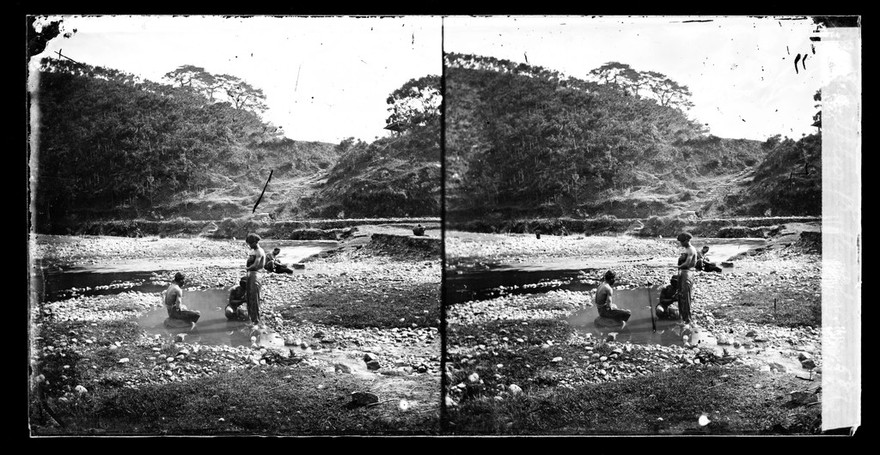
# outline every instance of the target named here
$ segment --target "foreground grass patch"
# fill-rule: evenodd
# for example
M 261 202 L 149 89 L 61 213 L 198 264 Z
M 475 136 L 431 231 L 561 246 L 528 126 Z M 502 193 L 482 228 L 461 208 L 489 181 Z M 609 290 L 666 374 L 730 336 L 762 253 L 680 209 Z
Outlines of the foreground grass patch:
M 350 400 L 351 392 L 367 390 L 361 382 L 349 375 L 326 376 L 321 372 L 308 367 L 283 368 L 279 367 L 232 372 L 183 382 L 135 388 L 96 388 L 93 392 L 66 402 L 57 401 L 54 405 L 54 414 L 65 423 L 64 427 L 42 427 L 36 433 L 41 434 L 82 434 L 98 432 L 104 434 L 285 434 L 434 434 L 439 428 L 439 399 L 436 407 L 425 407 L 405 412 L 392 405 L 369 407 L 351 407 Z M 425 383 L 425 387 L 438 385 Z
M 528 393 L 499 400 L 480 397 L 464 401 L 449 411 L 450 430 L 457 434 L 687 434 L 819 433 L 820 429 L 821 406 L 787 406 L 787 396 L 780 389 L 756 388 L 755 384 L 767 384 L 766 379 L 760 374 L 743 369 L 737 370 L 714 367 L 689 367 L 621 381 L 567 388 L 534 388 Z M 711 422 L 703 427 L 697 420 L 704 414 Z M 797 384 L 792 383 L 784 386 L 795 388 Z
M 449 326 L 448 331 L 448 339 L 451 344 L 458 345 L 465 344 L 470 347 L 483 345 L 486 349 L 478 349 L 470 354 L 453 354 L 449 355 L 450 363 L 456 368 L 462 368 L 451 377 L 452 385 L 464 381 L 471 372 L 476 372 L 485 381 L 481 386 L 468 385 L 467 395 L 479 394 L 482 390 L 493 390 L 497 387 L 511 383 L 523 385 L 534 383 L 545 385 L 555 385 L 557 380 L 554 376 L 540 373 L 552 363 L 552 359 L 560 356 L 571 359 L 584 353 L 581 349 L 565 344 L 558 344 L 544 348 L 537 346 L 549 340 L 565 340 L 573 330 L 565 321 L 556 319 L 530 320 L 527 326 L 519 320 L 492 321 L 483 324 L 464 326 Z
M 818 281 L 810 286 L 798 287 L 783 281 L 758 283 L 754 286 L 736 293 L 731 299 L 731 305 L 713 311 L 717 316 L 732 318 L 754 323 L 771 324 L 787 327 L 806 326 L 821 327 L 821 309 L 822 303 L 820 283 Z

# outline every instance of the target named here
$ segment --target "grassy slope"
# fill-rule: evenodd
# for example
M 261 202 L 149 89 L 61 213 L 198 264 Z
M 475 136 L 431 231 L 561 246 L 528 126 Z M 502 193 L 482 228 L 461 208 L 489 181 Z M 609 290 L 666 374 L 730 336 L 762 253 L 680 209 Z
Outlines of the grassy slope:
M 820 169 L 807 176 L 798 176 L 803 160 L 792 148 L 779 147 L 768 149 L 761 141 L 719 138 L 710 135 L 669 144 L 657 144 L 657 150 L 635 169 L 636 178 L 629 186 L 598 192 L 577 207 L 537 207 L 527 204 L 491 208 L 506 217 L 614 215 L 621 218 L 659 216 L 686 211 L 700 212 L 702 216 L 761 215 L 770 207 L 774 215 L 815 215 L 820 204 L 816 195 L 821 194 Z M 471 162 L 479 152 L 489 147 L 490 143 L 478 118 L 483 107 L 481 92 L 495 74 L 488 71 L 453 69 L 448 72 L 447 84 L 446 151 L 447 206 L 452 217 L 479 217 L 486 213 L 455 213 L 457 201 L 469 198 L 458 190 Z M 683 170 L 679 165 L 682 159 L 686 162 Z
M 304 209 L 309 216 L 334 218 L 341 212 L 347 217 L 411 217 L 440 215 L 441 160 L 439 129 L 437 124 L 413 128 L 394 137 L 382 138 L 368 145 L 360 144 L 348 150 L 327 174 L 326 181 L 316 186 L 316 192 L 310 197 L 303 200 Z
M 213 176 L 213 187 L 197 192 L 182 195 L 177 199 L 154 207 L 154 211 L 166 218 L 181 216 L 193 219 L 218 219 L 243 216 L 250 214 L 262 191 L 271 170 L 272 178 L 256 211 L 263 213 L 274 213 L 282 217 L 296 215 L 299 200 L 314 193 L 323 176 L 339 157 L 334 145 L 327 143 L 294 141 L 286 138 L 281 140 L 256 146 L 249 151 L 253 165 L 249 165 L 245 162 L 228 163 Z

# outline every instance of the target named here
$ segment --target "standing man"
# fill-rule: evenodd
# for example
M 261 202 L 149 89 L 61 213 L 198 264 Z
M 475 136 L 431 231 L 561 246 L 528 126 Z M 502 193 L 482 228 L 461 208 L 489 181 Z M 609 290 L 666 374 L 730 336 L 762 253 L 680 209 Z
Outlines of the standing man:
M 200 317 L 200 312 L 188 310 L 182 303 L 182 287 L 185 281 L 184 273 L 178 272 L 174 275 L 174 279 L 165 292 L 164 302 L 169 318 L 183 320 L 192 323 L 193 327 Z
M 631 311 L 627 309 L 621 309 L 615 306 L 612 301 L 612 297 L 613 291 L 612 286 L 616 280 L 616 276 L 614 272 L 610 270 L 605 273 L 602 282 L 597 290 L 594 302 L 601 317 L 612 319 L 618 322 L 625 322 L 631 317 Z
M 696 266 L 697 256 L 697 250 L 689 243 L 693 236 L 689 233 L 684 232 L 676 236 L 682 247 L 681 254 L 678 261 L 679 281 L 679 309 L 682 319 L 685 324 L 689 324 L 691 320 L 691 307 L 693 303 L 693 270 Z
M 247 309 L 249 317 L 254 325 L 259 325 L 260 285 L 257 279 L 258 272 L 265 267 L 266 254 L 259 244 L 260 238 L 256 233 L 249 233 L 246 238 L 246 243 L 252 250 L 249 255 L 246 263 L 247 277 Z

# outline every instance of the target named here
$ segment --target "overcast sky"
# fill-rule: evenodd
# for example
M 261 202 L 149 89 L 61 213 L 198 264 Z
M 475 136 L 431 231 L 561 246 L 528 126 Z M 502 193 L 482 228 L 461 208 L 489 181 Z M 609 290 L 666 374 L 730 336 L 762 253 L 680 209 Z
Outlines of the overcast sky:
M 708 126 L 712 135 L 763 140 L 776 133 L 795 138 L 812 132 L 813 95 L 822 85 L 822 43 L 809 41 L 817 27 L 809 20 L 737 17 L 615 17 L 544 16 L 438 17 L 410 16 L 398 18 L 286 17 L 231 18 L 192 16 L 66 16 L 64 22 L 66 30 L 78 29 L 71 38 L 55 38 L 40 57 L 59 50 L 77 61 L 119 69 L 159 82 L 166 73 L 186 63 L 201 66 L 213 74 L 233 74 L 264 90 L 269 108 L 264 118 L 282 127 L 290 139 L 336 142 L 351 135 L 368 141 L 385 134 L 386 96 L 408 80 L 430 74 L 441 74 L 441 23 L 445 28 L 445 51 L 471 53 L 543 66 L 582 78 L 591 70 L 611 61 L 626 63 L 640 71 L 658 71 L 691 89 L 694 106 L 689 116 Z M 795 73 L 795 55 L 810 56 Z
M 810 125 L 815 112 L 813 94 L 822 87 L 821 42 L 816 44 L 814 55 L 810 39 L 816 27 L 811 20 L 785 20 L 781 18 L 718 17 L 559 17 L 526 16 L 514 17 L 495 16 L 491 17 L 448 17 L 444 19 L 445 51 L 489 56 L 537 65 L 561 71 L 571 76 L 583 78 L 589 71 L 609 62 L 623 62 L 640 71 L 657 71 L 690 88 L 694 106 L 689 115 L 709 127 L 711 133 L 721 137 L 763 140 L 774 134 L 797 138 L 816 131 Z M 805 64 L 795 73 L 794 61 L 798 53 L 809 55 Z M 682 22 L 696 19 L 708 22 Z
M 442 72 L 441 41 L 441 19 L 436 17 L 368 18 L 336 17 L 259 17 L 247 18 L 148 16 L 61 16 L 66 30 L 77 29 L 71 38 L 56 37 L 35 60 L 58 51 L 79 62 L 123 70 L 160 83 L 164 74 L 186 64 L 204 67 L 210 73 L 235 75 L 263 90 L 269 107 L 264 118 L 284 128 L 285 136 L 299 140 L 314 140 L 335 143 L 351 135 L 369 142 L 388 133 L 384 128 L 388 113 L 385 101 L 388 95 L 410 79 Z

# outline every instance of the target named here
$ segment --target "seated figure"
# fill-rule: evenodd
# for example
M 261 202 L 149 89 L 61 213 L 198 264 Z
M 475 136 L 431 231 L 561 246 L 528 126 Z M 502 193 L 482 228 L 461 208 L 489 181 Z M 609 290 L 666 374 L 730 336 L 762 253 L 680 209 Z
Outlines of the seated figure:
M 266 262 L 264 267 L 266 271 L 277 273 L 287 273 L 292 274 L 294 271 L 282 263 L 277 258 L 281 251 L 279 247 L 275 247 L 272 252 L 266 254 Z
M 681 318 L 677 308 L 679 283 L 678 276 L 672 276 L 669 284 L 661 288 L 659 302 L 655 309 L 656 315 L 659 319 L 677 320 Z M 674 305 L 677 307 L 670 307 Z
M 200 312 L 188 310 L 182 301 L 183 297 L 182 287 L 185 282 L 185 277 L 183 273 L 177 272 L 174 277 L 173 281 L 169 286 L 164 293 L 163 301 L 167 311 L 169 319 L 183 321 L 192 325 L 196 323 L 200 317 Z
M 721 272 L 722 270 L 718 265 L 710 261 L 708 257 L 706 256 L 709 250 L 709 246 L 703 246 L 697 255 L 696 270 L 707 272 Z
M 235 287 L 230 291 L 229 302 L 225 309 L 225 315 L 228 320 L 233 321 L 248 321 L 249 319 L 246 307 L 246 296 L 247 278 L 243 276 L 240 280 L 239 285 Z
M 613 289 L 612 287 L 616 280 L 616 276 L 614 272 L 610 270 L 606 272 L 594 298 L 594 303 L 596 306 L 600 317 L 609 320 L 624 324 L 631 316 L 631 310 L 619 308 L 612 302 Z

